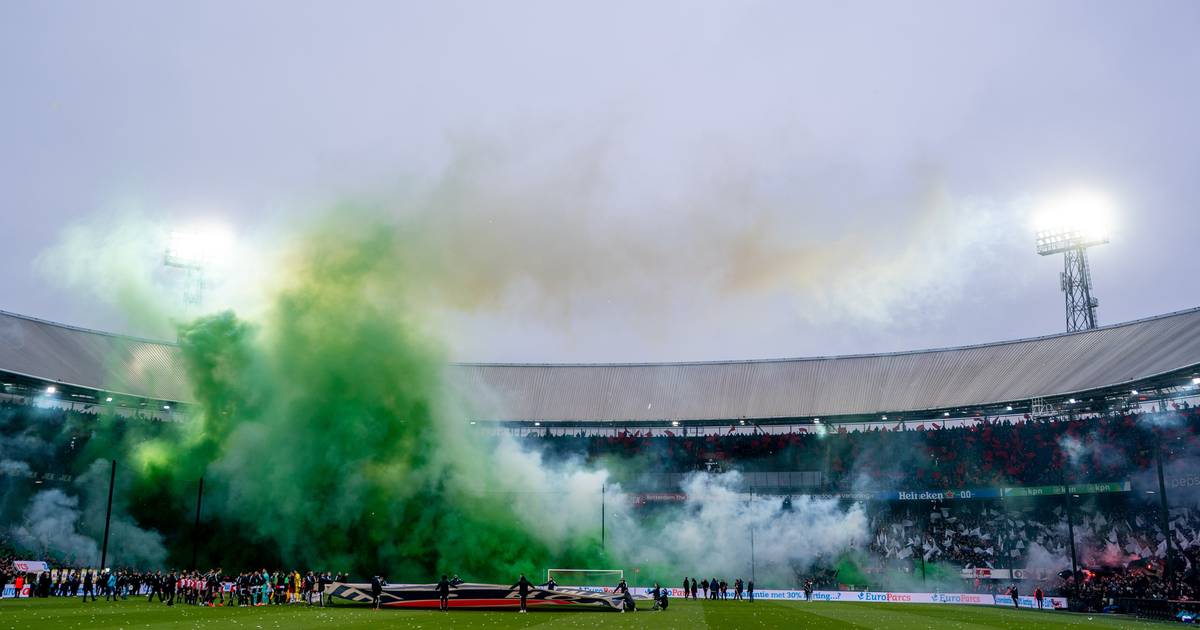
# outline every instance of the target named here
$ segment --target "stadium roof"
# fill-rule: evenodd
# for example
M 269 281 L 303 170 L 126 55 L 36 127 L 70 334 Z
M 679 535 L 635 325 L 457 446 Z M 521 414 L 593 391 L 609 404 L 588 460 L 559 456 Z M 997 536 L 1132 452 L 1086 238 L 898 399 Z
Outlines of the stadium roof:
M 452 364 L 450 377 L 473 401 L 481 419 L 554 422 L 764 419 L 849 416 L 979 407 L 1128 386 L 1200 367 L 1200 312 L 1198 308 L 1091 330 L 995 343 L 941 349 L 879 354 L 788 359 L 639 364 Z M 88 330 L 0 311 L 0 372 L 85 388 L 165 401 L 189 402 L 191 398 L 177 345 Z

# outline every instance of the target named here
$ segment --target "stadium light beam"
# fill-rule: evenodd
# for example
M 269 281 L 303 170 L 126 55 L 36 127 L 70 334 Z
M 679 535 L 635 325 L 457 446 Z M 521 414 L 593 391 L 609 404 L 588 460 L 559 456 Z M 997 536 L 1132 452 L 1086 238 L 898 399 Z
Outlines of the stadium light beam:
M 170 233 L 163 259 L 164 266 L 182 270 L 185 274 L 183 292 L 183 299 L 186 304 L 197 305 L 202 302 L 209 278 L 214 269 L 227 263 L 233 250 L 233 234 L 228 228 L 218 225 L 204 225 L 188 231 L 175 231 Z
M 1092 294 L 1092 283 L 1087 255 L 1087 248 L 1109 243 L 1112 204 L 1106 197 L 1090 192 L 1078 192 L 1053 199 L 1046 203 L 1035 222 L 1037 254 L 1047 256 L 1062 253 L 1064 257 L 1064 269 L 1060 276 L 1060 288 L 1064 294 L 1065 302 L 1066 327 L 1068 332 L 1092 329 L 1097 327 L 1096 310 L 1099 302 Z

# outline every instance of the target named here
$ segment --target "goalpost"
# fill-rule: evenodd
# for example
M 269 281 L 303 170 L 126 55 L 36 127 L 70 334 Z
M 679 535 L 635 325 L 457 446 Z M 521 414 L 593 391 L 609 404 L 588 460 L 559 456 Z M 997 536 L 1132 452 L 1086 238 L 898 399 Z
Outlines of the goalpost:
M 615 586 L 624 576 L 623 570 L 577 569 L 568 569 L 553 568 L 545 570 L 547 582 L 552 577 L 560 586 L 577 587 L 600 587 L 604 586 L 611 587 Z

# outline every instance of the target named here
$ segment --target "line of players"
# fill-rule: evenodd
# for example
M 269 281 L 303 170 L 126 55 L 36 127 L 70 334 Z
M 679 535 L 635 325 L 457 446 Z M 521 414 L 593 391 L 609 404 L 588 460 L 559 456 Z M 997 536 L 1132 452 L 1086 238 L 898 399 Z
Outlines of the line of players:
M 702 591 L 705 600 L 729 600 L 729 585 L 725 580 L 711 579 L 702 579 L 699 583 L 693 578 L 684 577 L 682 588 L 686 599 L 689 595 L 692 600 L 697 600 Z M 744 593 L 750 602 L 754 601 L 754 581 L 736 578 L 733 584 L 734 593 L 733 600 L 745 600 Z
M 48 588 L 43 596 L 77 596 L 81 593 L 84 602 L 97 601 L 99 595 L 103 595 L 106 601 L 126 600 L 130 596 L 146 596 L 151 603 L 157 598 L 160 603 L 171 606 L 178 602 L 192 605 L 225 606 L 227 595 L 229 606 L 258 606 L 300 603 L 324 605 L 323 594 L 325 586 L 344 577 L 310 571 L 304 574 L 297 571 L 278 571 L 272 574 L 264 570 L 243 573 L 237 576 L 223 576 L 220 569 L 206 572 L 171 572 L 141 573 L 125 571 L 77 571 L 67 574 Z

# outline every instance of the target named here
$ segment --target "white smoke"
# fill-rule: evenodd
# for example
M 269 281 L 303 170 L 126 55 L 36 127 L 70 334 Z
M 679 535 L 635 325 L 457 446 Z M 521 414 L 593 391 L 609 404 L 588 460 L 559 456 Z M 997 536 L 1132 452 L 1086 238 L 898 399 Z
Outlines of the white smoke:
M 623 568 L 630 577 L 633 569 L 643 569 L 638 579 L 663 581 L 688 576 L 750 579 L 752 571 L 762 585 L 792 586 L 796 568 L 805 569 L 858 547 L 867 539 L 868 520 L 861 504 L 843 509 L 836 500 L 822 500 L 804 496 L 794 497 L 786 510 L 781 496 L 748 495 L 739 490 L 743 480 L 737 471 L 720 474 L 694 473 L 686 478 L 680 489 L 688 498 L 680 504 L 645 510 L 634 507 L 634 496 L 612 481 L 610 471 L 575 459 L 549 461 L 539 453 L 525 449 L 514 439 L 506 435 L 498 437 L 481 471 L 487 479 L 462 480 L 479 492 L 500 491 L 510 496 L 515 512 L 553 550 L 583 539 L 598 538 L 603 505 L 607 550 L 619 567 L 588 567 L 598 569 Z M 649 574 L 656 571 L 670 571 L 670 575 Z M 475 471 L 470 465 L 462 471 Z
M 627 507 L 613 514 L 613 549 L 618 557 L 625 558 L 634 565 L 668 567 L 675 572 L 672 576 L 687 575 L 748 578 L 753 571 L 761 584 L 792 585 L 796 568 L 808 568 L 823 560 L 829 560 L 862 544 L 867 539 L 868 521 L 861 503 L 844 509 L 835 501 L 802 496 L 792 498 L 790 509 L 784 509 L 781 496 L 746 495 L 738 490 L 741 483 L 741 473 L 730 472 L 721 474 L 694 473 L 683 482 L 682 490 L 687 496 L 686 502 L 649 524 L 641 522 Z
M 100 554 L 96 541 L 79 533 L 77 527 L 82 513 L 78 506 L 78 498 L 68 495 L 56 488 L 39 492 L 32 497 L 25 511 L 23 522 L 11 529 L 13 540 L 19 549 L 38 554 L 40 558 L 50 559 L 71 566 L 83 566 L 99 562 Z
M 1071 564 L 1070 558 L 1060 549 L 1053 551 L 1038 542 L 1030 542 L 1026 551 L 1026 567 L 1034 569 L 1044 569 L 1055 573 L 1070 568 Z
M 162 537 L 159 533 L 139 527 L 127 513 L 127 498 L 130 493 L 130 484 L 120 482 L 130 476 L 118 476 L 118 485 L 115 489 L 108 550 L 108 561 L 111 566 L 145 569 L 163 567 L 167 554 Z M 107 504 L 107 490 L 109 479 L 109 461 L 97 460 L 75 480 L 85 499 L 83 505 L 84 531 L 95 540 L 102 540 L 102 532 Z

